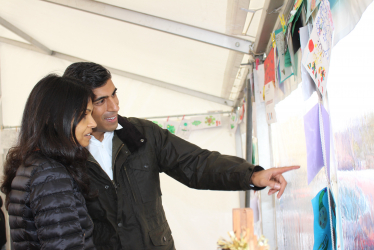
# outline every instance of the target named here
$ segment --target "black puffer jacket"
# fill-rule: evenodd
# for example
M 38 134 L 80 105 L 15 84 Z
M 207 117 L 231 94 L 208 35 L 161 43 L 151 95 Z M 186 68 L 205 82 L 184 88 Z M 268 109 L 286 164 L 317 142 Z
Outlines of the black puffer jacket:
M 27 160 L 25 165 L 20 166 L 11 185 L 12 189 L 9 195 L 10 203 L 8 208 L 11 236 L 15 250 L 36 249 L 51 249 L 55 250 L 64 249 L 95 249 L 93 242 L 93 222 L 88 214 L 84 198 L 80 192 L 76 183 L 63 165 L 51 159 L 47 158 L 38 152 L 34 152 Z

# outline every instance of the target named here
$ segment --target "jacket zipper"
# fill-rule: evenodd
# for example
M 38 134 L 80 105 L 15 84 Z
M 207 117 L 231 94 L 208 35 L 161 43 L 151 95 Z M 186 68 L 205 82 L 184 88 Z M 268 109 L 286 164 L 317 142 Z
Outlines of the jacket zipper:
M 130 181 L 129 176 L 127 172 L 126 166 L 124 167 L 126 176 L 129 183 L 129 184 L 131 191 L 132 194 L 135 202 L 137 202 L 136 199 L 135 194 L 134 194 L 132 186 Z M 118 151 L 117 152 L 116 157 L 115 155 L 114 162 L 115 162 L 118 155 L 120 151 L 124 145 L 122 144 Z
M 124 166 L 124 171 L 125 169 L 126 176 L 128 180 L 132 194 L 134 199 L 135 203 L 137 203 L 137 201 L 131 185 L 131 184 L 128 173 L 127 172 L 126 166 Z

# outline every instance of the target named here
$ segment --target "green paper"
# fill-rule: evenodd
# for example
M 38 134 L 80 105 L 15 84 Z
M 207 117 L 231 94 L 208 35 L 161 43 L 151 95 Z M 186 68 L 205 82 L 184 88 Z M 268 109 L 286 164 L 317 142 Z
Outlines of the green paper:
M 195 120 L 197 121 L 192 122 L 192 125 L 197 126 L 202 123 L 200 122 L 202 121 Z
M 296 23 L 296 22 L 299 18 L 301 13 L 304 2 L 302 2 L 298 10 L 295 15 L 296 17 L 295 16 L 294 21 L 292 25 L 291 35 L 293 36 L 294 30 Z
M 289 49 L 287 49 L 284 59 L 285 59 L 285 68 L 293 66 L 292 65 L 291 58 L 290 56 Z
M 294 60 L 295 64 L 293 66 L 294 75 L 297 76 L 298 66 L 297 68 L 298 62 L 298 54 L 297 51 L 294 55 Z

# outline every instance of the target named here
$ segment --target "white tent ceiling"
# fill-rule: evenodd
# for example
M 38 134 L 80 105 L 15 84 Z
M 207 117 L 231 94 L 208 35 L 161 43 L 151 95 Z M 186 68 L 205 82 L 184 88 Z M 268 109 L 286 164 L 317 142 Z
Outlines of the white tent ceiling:
M 187 90 L 192 90 L 192 95 L 203 93 L 202 98 L 212 101 L 212 96 L 222 98 L 215 102 L 233 106 L 246 76 L 246 68 L 239 64 L 248 62 L 250 48 L 244 53 L 212 45 L 205 41 L 201 42 L 181 36 L 134 24 L 113 18 L 116 13 L 126 13 L 120 11 L 129 11 L 167 20 L 177 25 L 184 24 L 190 27 L 199 29 L 195 33 L 200 33 L 204 36 L 212 31 L 228 39 L 238 39 L 243 44 L 244 39 L 252 43 L 255 38 L 265 0 L 258 1 L 240 0 L 215 1 L 211 0 L 183 0 L 179 1 L 165 0 L 155 1 L 104 0 L 100 1 L 88 0 L 0 0 L 0 16 L 3 20 L 0 27 L 0 41 L 15 45 L 14 41 L 30 44 L 36 42 L 40 43 L 46 50 L 55 52 L 55 57 L 62 53 L 73 57 L 72 61 L 81 59 L 98 63 L 130 74 L 129 78 L 136 76 L 142 76 L 141 81 L 152 84 L 152 80 L 165 85 L 169 88 L 177 85 L 177 91 L 189 94 Z M 107 16 L 86 12 L 81 6 L 92 7 L 100 12 L 108 12 Z M 26 40 L 25 35 L 32 37 Z

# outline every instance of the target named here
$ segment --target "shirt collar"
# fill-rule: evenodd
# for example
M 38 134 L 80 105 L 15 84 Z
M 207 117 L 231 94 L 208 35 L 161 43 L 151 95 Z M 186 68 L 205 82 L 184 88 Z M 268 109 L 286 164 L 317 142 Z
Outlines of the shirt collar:
M 101 142 L 98 140 L 93 136 L 91 136 L 90 142 L 97 143 L 101 143 L 107 140 L 105 139 L 110 135 L 114 133 L 114 131 L 109 131 L 111 132 L 105 132 L 104 134 L 104 138 L 102 142 Z M 116 129 L 114 130 L 119 130 L 123 128 L 118 122 L 118 125 Z
M 117 130 L 124 128 L 118 123 L 118 125 L 116 129 Z

